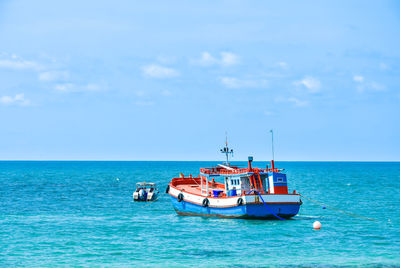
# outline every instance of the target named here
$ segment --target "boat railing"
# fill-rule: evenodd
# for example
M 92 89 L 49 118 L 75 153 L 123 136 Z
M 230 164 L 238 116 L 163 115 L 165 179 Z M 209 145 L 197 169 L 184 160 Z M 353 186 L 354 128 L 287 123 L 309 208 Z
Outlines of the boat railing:
M 275 169 L 269 168 L 270 169 L 251 168 L 253 169 L 245 168 L 238 168 L 231 170 L 226 169 L 208 168 L 200 168 L 200 173 L 206 174 L 209 175 L 220 175 L 220 174 L 224 175 L 243 174 L 252 172 L 256 173 L 265 172 L 280 172 L 284 170 L 285 169 L 281 169 L 273 168 Z
M 248 168 L 240 168 L 231 170 L 223 169 L 218 169 L 220 170 L 205 168 L 201 168 L 200 171 L 201 173 L 210 175 L 215 174 L 228 174 L 226 175 L 233 174 L 237 174 L 246 173 L 248 172 Z
M 264 172 L 272 171 L 272 169 L 267 169 L 251 168 L 253 169 L 245 168 L 239 168 L 231 170 L 223 169 L 218 170 L 207 168 L 200 168 L 200 172 L 204 174 L 213 175 L 219 174 L 226 175 L 239 174 L 243 174 L 251 172 L 257 172 L 255 173 Z

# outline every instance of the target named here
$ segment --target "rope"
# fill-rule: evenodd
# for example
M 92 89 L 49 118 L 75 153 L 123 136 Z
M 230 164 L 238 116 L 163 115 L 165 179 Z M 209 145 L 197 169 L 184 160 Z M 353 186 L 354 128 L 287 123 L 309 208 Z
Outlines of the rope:
M 287 220 L 275 214 L 267 205 L 258 191 L 254 190 L 254 192 L 256 192 L 259 196 L 266 207 L 275 217 L 281 220 Z
M 342 210 L 332 206 L 329 206 L 325 204 L 312 199 L 300 194 L 298 194 L 302 197 L 303 197 L 308 200 L 314 203 L 322 206 L 326 208 L 340 213 L 345 214 L 354 218 L 359 218 L 372 221 L 376 221 L 376 219 L 370 218 L 360 215 L 346 211 Z
M 142 208 L 146 207 L 152 203 L 153 202 L 157 201 L 158 200 L 158 196 L 155 200 L 148 201 L 149 203 L 142 207 Z
M 199 186 L 200 186 L 193 177 L 192 180 Z M 201 177 L 201 179 L 202 179 L 202 178 Z

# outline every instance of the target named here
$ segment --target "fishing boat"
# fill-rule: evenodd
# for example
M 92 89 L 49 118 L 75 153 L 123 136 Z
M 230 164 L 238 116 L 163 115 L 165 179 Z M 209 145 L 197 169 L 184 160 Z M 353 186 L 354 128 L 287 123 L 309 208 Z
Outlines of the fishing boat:
M 172 179 L 167 188 L 167 192 L 170 196 L 175 211 L 180 215 L 204 216 L 211 217 L 234 218 L 277 219 L 288 219 L 298 214 L 302 202 L 299 194 L 294 191 L 289 194 L 287 183 L 287 178 L 282 169 L 277 169 L 273 159 L 270 167 L 262 168 L 252 167 L 253 157 L 248 156 L 248 167 L 242 168 L 229 164 L 229 154 L 233 154 L 233 150 L 229 148 L 226 141 L 226 146 L 220 151 L 226 155 L 226 162 L 215 167 L 201 168 L 199 176 L 195 177 L 191 175 L 187 176 L 180 176 Z
M 155 183 L 152 183 L 140 182 L 136 184 L 136 189 L 133 193 L 133 197 L 134 201 L 154 201 L 157 199 L 159 192 Z

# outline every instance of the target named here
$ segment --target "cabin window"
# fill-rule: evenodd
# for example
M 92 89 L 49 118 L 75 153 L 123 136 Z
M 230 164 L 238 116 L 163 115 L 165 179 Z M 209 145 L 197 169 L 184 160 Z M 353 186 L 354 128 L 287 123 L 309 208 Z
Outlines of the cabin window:
M 283 178 L 278 178 L 277 181 L 279 182 L 283 182 Z

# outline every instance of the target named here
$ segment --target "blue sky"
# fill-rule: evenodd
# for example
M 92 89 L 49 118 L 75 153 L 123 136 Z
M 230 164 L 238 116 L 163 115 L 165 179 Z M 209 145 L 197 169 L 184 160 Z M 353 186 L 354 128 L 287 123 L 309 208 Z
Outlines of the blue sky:
M 226 130 L 235 153 L 234 160 L 245 160 L 249 154 L 257 160 L 270 160 L 270 128 L 275 130 L 275 157 L 279 160 L 400 160 L 400 4 L 395 1 L 222 1 L 106 1 L 3 1 L 0 6 L 0 159 L 67 160 L 224 160 L 218 149 L 223 146 Z

